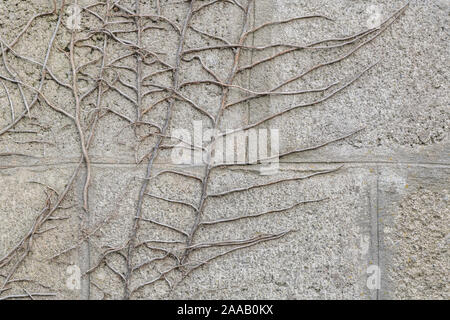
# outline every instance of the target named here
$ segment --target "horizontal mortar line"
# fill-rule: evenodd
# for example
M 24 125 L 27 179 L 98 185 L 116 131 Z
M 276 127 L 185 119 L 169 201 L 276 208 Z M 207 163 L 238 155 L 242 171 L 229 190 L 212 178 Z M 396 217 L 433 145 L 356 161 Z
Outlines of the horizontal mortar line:
M 402 161 L 395 162 L 391 161 L 337 161 L 315 160 L 310 161 L 279 161 L 280 164 L 317 165 L 333 164 L 370 165 L 375 165 L 380 164 L 393 166 L 397 165 L 424 166 L 450 168 L 450 163 L 430 162 Z M 0 165 L 0 169 L 28 168 L 73 165 L 78 165 L 80 161 L 65 161 L 67 162 L 43 163 L 30 164 L 8 165 L 4 166 Z M 137 168 L 136 163 L 130 162 L 117 162 L 95 161 L 90 161 L 91 165 L 120 166 L 131 166 Z M 160 162 L 156 162 L 155 165 L 171 165 L 171 167 L 181 169 L 187 169 L 200 168 L 201 166 L 188 167 L 173 165 L 169 163 Z M 259 166 L 256 164 L 254 165 L 236 165 L 236 168 L 251 167 Z
M 308 161 L 280 161 L 280 163 L 285 164 L 377 164 L 400 165 L 420 165 L 443 166 L 450 166 L 450 163 L 444 162 L 430 162 L 424 161 L 426 162 L 416 161 L 394 161 L 372 160 L 373 161 L 367 160 L 354 160 L 356 161 L 350 160 L 338 161 L 334 160 L 332 161 L 320 160 L 318 161 L 312 160 Z

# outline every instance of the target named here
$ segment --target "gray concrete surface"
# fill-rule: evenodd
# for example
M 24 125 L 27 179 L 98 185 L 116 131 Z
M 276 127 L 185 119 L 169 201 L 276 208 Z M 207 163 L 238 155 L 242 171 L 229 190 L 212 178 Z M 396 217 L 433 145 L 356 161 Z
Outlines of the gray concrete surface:
M 449 215 L 448 190 L 450 177 L 449 148 L 449 2 L 445 0 L 412 0 L 408 8 L 385 32 L 344 61 L 316 71 L 282 88 L 287 92 L 322 87 L 334 82 L 345 83 L 375 61 L 381 61 L 348 88 L 322 104 L 294 110 L 259 127 L 280 129 L 280 152 L 322 144 L 364 127 L 360 133 L 318 149 L 281 158 L 280 172 L 272 176 L 260 176 L 257 165 L 217 169 L 212 174 L 209 189 L 213 194 L 285 178 L 293 178 L 343 166 L 340 170 L 308 179 L 287 182 L 211 199 L 206 205 L 203 220 L 210 221 L 284 208 L 303 200 L 327 199 L 273 214 L 198 229 L 194 243 L 248 238 L 296 229 L 284 237 L 232 252 L 197 269 L 171 290 L 168 284 L 181 281 L 181 272 L 170 273 L 166 281 L 158 281 L 134 292 L 132 299 L 449 299 Z M 56 294 L 35 299 L 123 299 L 126 272 L 126 252 L 148 159 L 135 163 L 155 146 L 155 136 L 139 144 L 139 137 L 149 133 L 148 128 L 133 129 L 121 118 L 109 112 L 99 120 L 91 148 L 92 178 L 89 194 L 89 213 L 84 213 L 82 195 L 86 172 L 84 164 L 53 218 L 65 218 L 46 222 L 40 231 L 51 230 L 34 236 L 31 248 L 11 279 L 22 280 L 9 283 L 0 298 L 36 292 Z M 46 204 L 46 191 L 56 201 L 49 187 L 61 194 L 81 159 L 80 138 L 72 121 L 41 101 L 32 108 L 31 118 L 25 117 L 10 132 L 0 135 L 0 259 L 20 242 Z M 407 1 L 319 0 L 256 0 L 250 11 L 249 28 L 298 16 L 322 14 L 335 20 L 309 19 L 261 29 L 244 44 L 257 47 L 276 43 L 303 45 L 322 39 L 342 37 L 365 30 L 374 18 L 387 19 Z M 233 83 L 254 91 L 266 91 L 313 66 L 345 53 L 352 45 L 331 50 L 298 50 L 239 74 Z M 323 93 L 287 96 L 265 96 L 225 110 L 220 129 L 243 128 L 275 112 L 322 97 Z M 243 12 L 226 1 L 209 6 L 191 19 L 194 27 L 237 44 L 242 27 Z M 41 0 L 23 1 L 13 0 L 0 2 L 0 38 L 9 44 L 34 14 L 50 10 L 53 1 Z M 57 14 L 38 19 L 14 48 L 16 52 L 42 62 L 57 21 Z M 188 231 L 196 219 L 191 208 L 148 197 L 143 202 L 143 216 Z M 200 201 L 200 182 L 171 174 L 152 179 L 146 192 L 193 203 Z M 175 66 L 178 35 L 168 24 L 157 23 L 166 30 L 151 29 L 143 34 L 142 45 L 149 50 L 165 52 L 164 59 Z M 66 57 L 71 31 L 61 26 L 48 62 L 49 69 L 65 84 L 71 81 L 70 63 Z M 183 88 L 182 94 L 215 115 L 220 105 L 221 91 L 214 84 Z M 211 124 L 206 117 L 183 101 L 175 102 L 169 132 L 182 128 L 192 131 L 194 121 L 203 121 L 205 130 Z M 207 66 L 225 82 L 233 62 L 231 50 L 209 50 L 198 53 Z M 72 115 L 76 111 L 72 92 L 47 78 L 42 91 L 56 105 Z M 184 241 L 182 234 L 142 221 L 137 236 L 138 242 L 153 239 Z M 20 78 L 36 88 L 39 84 L 40 67 L 7 54 L 8 61 Z M 130 286 L 135 288 L 174 265 L 172 259 L 164 259 L 134 272 Z M 116 92 L 107 92 L 101 105 L 135 119 L 136 109 L 131 102 Z M 182 26 L 188 7 L 188 1 L 160 0 L 161 14 Z M 181 62 L 180 82 L 208 79 L 198 62 Z M 246 66 L 280 51 L 276 49 L 243 51 L 239 66 Z M 221 42 L 188 30 L 185 48 L 217 45 Z M 12 122 L 8 98 L 0 83 L 0 129 Z M 140 246 L 133 253 L 133 264 L 160 257 L 161 252 Z M 86 131 L 97 102 L 94 95 L 82 103 L 82 125 Z M 17 85 L 6 82 L 17 116 L 25 110 Z M 197 250 L 189 261 L 201 261 L 230 249 L 221 247 Z M 143 120 L 163 124 L 166 108 L 164 103 L 152 109 Z M 170 150 L 162 150 L 154 165 L 154 171 L 172 168 Z M 81 64 L 101 56 L 89 48 L 76 48 L 75 58 Z M 107 37 L 109 62 L 129 51 Z M 12 262 L 0 267 L 0 287 L 24 251 L 18 251 Z M 97 18 L 83 12 L 82 28 L 102 28 Z M 141 1 L 141 14 L 157 14 L 157 1 Z M 135 85 L 135 75 L 124 69 L 118 69 L 124 83 Z M 150 80 L 171 87 L 172 78 L 165 73 Z M 142 100 L 145 107 L 158 101 L 163 95 L 155 92 Z M 118 253 L 101 260 L 105 250 L 125 247 Z M 229 102 L 246 96 L 239 90 L 231 90 Z M 96 80 L 79 80 L 80 91 L 89 88 Z M 135 68 L 136 57 L 126 58 L 120 65 Z M 160 66 L 144 65 L 144 75 L 159 70 Z M 103 46 L 104 35 L 95 35 L 92 44 Z M 106 70 L 104 77 L 113 82 L 117 71 Z M 121 5 L 133 11 L 135 1 L 120 1 Z M 120 36 L 132 42 L 137 41 L 135 32 Z M 197 167 L 184 169 L 201 176 L 204 170 Z M 99 63 L 87 69 L 90 74 L 98 74 Z M 98 268 L 87 276 L 82 274 L 101 262 Z M 131 89 L 121 85 L 123 92 L 133 97 Z M 174 245 L 164 244 L 166 250 L 180 250 Z M 95 3 L 86 0 L 78 2 L 83 6 Z M 2 61 L 0 75 L 7 73 Z M 196 7 L 209 2 L 196 0 Z M 34 92 L 26 90 L 30 102 Z M 56 254 L 70 250 L 54 259 Z

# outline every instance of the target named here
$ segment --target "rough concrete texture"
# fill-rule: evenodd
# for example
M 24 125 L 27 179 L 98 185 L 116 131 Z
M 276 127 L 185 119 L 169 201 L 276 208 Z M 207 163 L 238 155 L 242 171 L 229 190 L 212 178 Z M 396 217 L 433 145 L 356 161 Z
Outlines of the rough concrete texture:
M 0 298 L 67 299 L 449 299 L 449 125 L 449 25 L 450 3 L 446 0 L 413 0 L 387 29 L 372 29 L 358 37 L 342 39 L 379 25 L 405 5 L 407 1 L 329 0 L 259 0 L 219 1 L 199 0 L 191 1 L 165 0 L 156 1 L 112 0 L 81 0 L 81 29 L 74 33 L 74 39 L 88 39 L 71 48 L 72 31 L 67 24 L 73 16 L 69 1 L 54 13 L 36 18 L 22 35 L 21 31 L 35 14 L 53 11 L 53 0 L 0 1 L 0 37 L 1 43 L 0 98 Z M 279 173 L 261 176 L 258 164 L 215 168 L 210 172 L 205 191 L 210 195 L 262 184 L 265 186 L 206 199 L 199 213 L 194 208 L 201 204 L 205 167 L 173 165 L 171 146 L 180 142 L 169 137 L 182 128 L 193 134 L 195 121 L 201 121 L 204 130 L 214 127 L 209 115 L 221 117 L 216 126 L 223 131 L 245 127 L 290 108 L 325 98 L 379 60 L 377 64 L 344 89 L 321 103 L 293 109 L 256 127 L 279 129 L 281 153 L 323 145 L 316 149 L 281 157 Z M 245 37 L 244 48 L 231 50 L 222 46 L 239 44 L 245 20 L 249 31 L 263 24 L 308 15 L 325 15 L 333 20 L 316 17 L 269 25 Z M 88 191 L 88 211 L 83 208 L 87 171 L 80 139 L 86 142 L 93 131 L 88 149 L 91 179 Z M 346 59 L 317 69 L 277 89 L 281 83 L 352 51 Z M 76 92 L 73 85 L 71 53 L 78 68 Z M 269 214 L 214 224 L 208 222 L 263 213 Z M 168 173 L 156 175 L 165 170 L 183 171 L 200 179 Z M 269 90 L 283 94 L 263 94 L 240 103 L 232 103 Z M 258 63 L 295 45 L 301 48 Z M 299 94 L 292 93 L 334 85 L 324 91 Z M 222 47 L 181 54 L 188 49 L 216 46 Z M 324 39 L 335 39 L 309 48 L 303 47 Z M 141 18 L 135 18 L 137 2 Z M 164 135 L 155 135 L 159 126 Z M 148 166 L 152 179 L 146 179 Z M 232 78 L 231 87 L 223 84 Z M 142 191 L 154 196 L 139 196 Z M 192 227 L 196 232 L 189 242 Z M 219 113 L 221 106 L 232 104 Z

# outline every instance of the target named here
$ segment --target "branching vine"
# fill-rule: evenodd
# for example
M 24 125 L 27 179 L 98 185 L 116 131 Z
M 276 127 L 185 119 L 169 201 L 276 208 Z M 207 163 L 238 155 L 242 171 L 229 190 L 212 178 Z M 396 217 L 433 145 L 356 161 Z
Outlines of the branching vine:
M 281 238 L 297 230 L 296 226 L 286 230 L 245 235 L 239 238 L 209 241 L 199 240 L 199 234 L 230 223 L 282 213 L 303 205 L 321 202 L 328 198 L 306 199 L 260 211 L 213 219 L 208 218 L 208 204 L 212 201 L 255 191 L 271 186 L 279 186 L 337 172 L 340 167 L 300 176 L 271 179 L 265 182 L 240 187 L 226 186 L 221 192 L 213 188 L 215 172 L 256 164 L 247 162 L 231 163 L 214 161 L 218 141 L 225 137 L 247 132 L 300 108 L 310 107 L 324 103 L 348 88 L 377 64 L 369 65 L 352 77 L 311 89 L 284 89 L 314 72 L 346 60 L 382 34 L 406 10 L 407 4 L 399 9 L 376 28 L 368 29 L 346 36 L 318 40 L 302 45 L 279 42 L 262 46 L 253 45 L 251 39 L 263 30 L 312 20 L 334 21 L 325 15 L 312 14 L 254 25 L 251 19 L 255 0 L 193 0 L 174 2 L 183 9 L 182 18 L 175 18 L 162 2 L 156 0 L 143 7 L 144 1 L 102 0 L 80 8 L 90 24 L 83 29 L 71 28 L 62 23 L 69 1 L 54 1 L 51 11 L 34 15 L 10 44 L 0 37 L 0 45 L 3 67 L 0 78 L 10 116 L 9 123 L 0 130 L 0 137 L 23 132 L 18 124 L 38 116 L 34 111 L 37 104 L 42 104 L 68 119 L 78 134 L 80 157 L 69 179 L 61 191 L 46 185 L 44 206 L 36 216 L 28 232 L 0 260 L 0 299 L 51 297 L 56 295 L 50 288 L 38 283 L 44 292 L 30 292 L 26 285 L 37 280 L 15 278 L 17 271 L 30 255 L 35 238 L 58 227 L 48 226 L 49 221 L 66 220 L 55 215 L 63 206 L 82 173 L 84 177 L 82 197 L 78 201 L 83 210 L 76 210 L 82 220 L 79 241 L 48 257 L 49 262 L 61 261 L 70 252 L 87 248 L 88 262 L 82 277 L 89 278 L 104 267 L 123 284 L 123 299 L 141 298 L 144 290 L 159 282 L 165 282 L 171 293 L 192 273 L 214 261 L 241 250 Z M 145 166 L 145 173 L 136 179 L 140 185 L 125 241 L 118 245 L 99 246 L 96 241 L 103 236 L 103 228 L 116 218 L 118 212 L 107 216 L 93 226 L 92 219 L 96 214 L 91 208 L 90 192 L 94 171 L 90 152 L 95 140 L 96 130 L 106 116 L 123 126 L 116 136 L 132 132 L 136 166 Z M 345 53 L 325 62 L 312 66 L 290 78 L 261 91 L 242 85 L 240 79 L 249 75 L 252 70 L 278 61 L 282 57 L 298 51 L 332 51 L 341 48 Z M 220 130 L 227 122 L 226 112 L 242 107 L 258 99 L 277 96 L 314 97 L 308 100 L 271 113 L 258 120 L 224 132 Z M 49 16 L 57 18 L 42 61 L 36 61 L 16 51 L 15 47 L 39 20 Z M 201 24 L 207 10 L 238 11 L 242 22 L 237 37 L 232 39 L 202 29 Z M 176 137 L 172 132 L 180 125 L 173 118 L 180 109 L 197 119 L 206 120 L 213 133 L 210 140 L 200 145 Z M 179 168 L 159 163 L 164 161 L 163 152 L 179 148 L 179 143 L 193 152 L 199 152 L 206 157 L 200 169 L 196 167 Z M 197 185 L 195 196 L 188 200 L 154 192 L 154 184 L 161 183 L 166 175 Z M 158 220 L 156 212 L 151 211 L 160 203 L 189 211 L 192 218 L 182 226 Z M 9 62 L 10 57 L 40 67 L 40 77 L 36 87 L 21 78 Z M 280 151 L 279 157 L 315 150 L 350 137 L 365 129 L 356 127 L 354 131 L 312 146 Z M 66 83 L 51 70 L 50 58 L 57 50 L 65 56 L 71 80 Z M 52 82 L 73 98 L 67 105 L 57 105 L 45 92 L 45 82 Z M 176 39 L 176 49 L 172 52 L 160 52 L 147 43 L 157 40 L 159 32 L 166 33 L 168 39 Z M 219 98 L 215 106 L 205 105 L 193 96 L 208 87 L 220 90 Z M 206 60 L 205 55 L 212 55 L 216 62 L 225 57 L 233 57 L 220 73 Z M 57 36 L 70 35 L 70 42 L 65 50 L 55 45 Z M 242 57 L 255 52 L 270 53 L 262 59 L 249 62 Z M 174 236 L 166 240 L 147 230 L 148 225 Z M 99 283 L 88 281 L 88 286 L 108 295 Z M 2 152 L 0 157 L 29 156 L 19 152 Z M 113 107 L 112 100 L 119 100 L 124 107 Z M 17 104 L 15 92 L 21 98 L 21 107 Z M 258 158 L 256 163 L 262 163 L 269 158 Z M 193 79 L 191 72 L 200 68 Z M 131 105 L 133 112 L 126 108 Z

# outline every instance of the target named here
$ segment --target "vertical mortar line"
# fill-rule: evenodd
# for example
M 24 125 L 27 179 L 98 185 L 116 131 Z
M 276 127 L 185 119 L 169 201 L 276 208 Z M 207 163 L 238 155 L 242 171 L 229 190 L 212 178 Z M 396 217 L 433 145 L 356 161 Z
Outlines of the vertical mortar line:
M 77 68 L 75 60 L 75 47 L 77 31 L 78 26 L 72 26 L 71 31 L 70 49 L 69 53 L 70 65 L 72 73 L 72 91 L 75 102 L 75 114 L 74 121 L 80 140 L 82 159 L 86 167 L 86 174 L 85 183 L 83 189 L 82 199 L 83 199 L 84 218 L 89 226 L 88 188 L 90 183 L 91 167 L 84 132 L 81 123 L 81 102 L 78 89 L 78 85 Z M 89 266 L 90 250 L 89 244 L 87 241 L 82 243 L 80 250 L 80 268 L 82 272 L 87 271 Z M 89 295 L 89 280 L 85 277 L 82 276 L 80 280 L 80 295 L 82 299 L 87 299 Z M 80 227 L 82 233 L 83 223 L 83 215 L 80 218 Z M 75 0 L 74 5 L 78 7 L 78 0 Z
M 93 138 L 95 129 L 99 119 L 98 113 L 101 112 L 102 97 L 104 92 L 103 89 L 103 80 L 104 70 L 106 62 L 107 39 L 108 39 L 106 35 L 104 35 L 103 44 L 103 49 L 101 66 L 100 71 L 100 78 L 97 85 L 98 87 L 97 99 L 96 104 L 97 114 L 95 117 L 94 122 L 92 126 L 91 132 L 86 143 L 88 150 Z M 91 294 L 91 273 L 85 275 L 81 282 L 81 295 L 84 300 L 90 300 Z M 91 266 L 91 245 L 89 237 L 82 246 L 82 253 L 84 257 L 85 266 L 84 267 L 85 270 L 90 270 Z M 107 23 L 110 9 L 109 0 L 106 0 L 105 23 L 105 27 Z M 86 212 L 88 228 L 91 223 L 91 216 L 90 212 Z
M 379 228 L 380 228 L 379 224 L 380 220 L 379 213 L 379 167 L 377 163 L 376 168 L 376 229 L 377 243 L 376 256 L 377 262 L 376 262 L 379 269 L 379 272 L 381 272 L 380 257 L 380 235 Z M 376 296 L 376 300 L 380 300 L 380 291 L 377 287 Z M 381 279 L 381 273 L 380 275 L 380 281 Z
M 81 274 L 80 291 L 81 289 L 80 295 L 82 300 L 90 300 L 90 274 L 83 275 L 83 273 L 89 270 L 91 263 L 90 259 L 91 251 L 91 247 L 90 242 L 88 239 L 81 245 L 80 249 L 81 259 L 80 258 L 81 263 L 80 267 L 82 274 Z M 87 221 L 88 227 L 90 224 L 90 216 L 86 216 L 88 223 Z
M 81 259 L 80 268 L 82 272 L 80 282 L 80 296 L 82 300 L 89 300 L 90 296 L 90 274 L 82 275 L 85 271 L 89 270 L 91 263 L 90 259 L 91 251 L 91 246 L 88 238 L 85 242 L 83 242 L 80 248 Z M 85 210 L 85 216 L 87 227 L 89 229 L 91 217 L 89 210 Z M 81 135 L 79 139 L 84 139 Z M 78 4 L 76 0 L 75 2 L 76 6 Z M 81 217 L 81 224 L 83 220 Z

